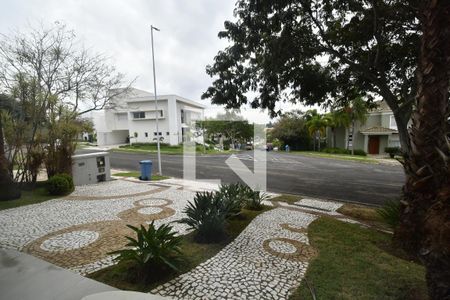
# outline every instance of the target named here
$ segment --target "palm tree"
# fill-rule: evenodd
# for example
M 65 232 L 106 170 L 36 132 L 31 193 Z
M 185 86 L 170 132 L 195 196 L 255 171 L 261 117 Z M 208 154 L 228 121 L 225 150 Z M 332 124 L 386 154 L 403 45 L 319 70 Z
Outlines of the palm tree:
M 448 101 L 449 97 L 450 69 L 450 0 L 429 0 L 421 2 L 418 17 L 422 26 L 421 50 L 418 69 L 418 84 L 415 111 L 412 115 L 412 123 L 410 131 L 411 147 L 409 154 L 405 158 L 405 165 L 406 180 L 403 199 L 401 203 L 401 214 L 400 225 L 396 228 L 395 239 L 410 254 L 417 255 L 425 264 L 429 295 L 431 299 L 450 299 L 450 144 L 447 125 L 450 108 Z
M 361 124 L 365 124 L 367 117 L 368 112 L 367 103 L 361 98 L 363 97 L 357 97 L 351 101 L 351 106 L 344 108 L 344 110 L 347 114 L 350 121 L 351 127 L 352 137 L 352 141 L 351 154 L 354 155 L 354 146 L 356 141 L 355 126 L 356 122 L 360 122 Z
M 326 126 L 330 128 L 332 133 L 332 141 L 331 143 L 333 148 L 336 148 L 336 129 L 340 127 L 348 128 L 350 126 L 351 122 L 350 117 L 344 110 L 340 109 L 328 113 L 323 117 L 326 123 Z
M 313 138 L 313 147 L 314 151 L 316 150 L 315 143 L 316 139 L 318 139 L 318 146 L 317 148 L 319 152 L 320 150 L 320 143 L 322 135 L 324 135 L 327 124 L 325 119 L 315 110 L 310 110 L 306 112 L 305 116 L 306 120 L 307 120 L 306 125 L 310 134 Z

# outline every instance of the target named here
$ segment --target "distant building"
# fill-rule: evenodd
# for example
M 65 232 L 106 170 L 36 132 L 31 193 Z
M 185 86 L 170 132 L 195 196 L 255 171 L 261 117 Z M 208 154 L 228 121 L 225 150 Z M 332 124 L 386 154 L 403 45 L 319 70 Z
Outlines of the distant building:
M 335 131 L 336 139 L 335 144 L 337 148 L 348 148 L 354 142 L 354 149 L 361 149 L 370 154 L 383 154 L 386 147 L 400 147 L 400 142 L 396 122 L 392 111 L 385 101 L 379 101 L 377 108 L 370 111 L 364 124 L 360 122 L 356 122 L 355 127 L 355 133 L 353 138 L 350 134 L 350 128 L 336 128 Z M 327 134 L 327 144 L 332 146 L 332 134 L 330 129 L 328 127 Z
M 97 142 L 99 146 L 106 145 L 122 144 L 130 142 L 133 143 L 156 143 L 158 137 L 160 142 L 172 145 L 178 145 L 184 140 L 188 139 L 189 126 L 188 125 L 191 121 L 200 120 L 203 116 L 205 106 L 191 100 L 175 95 L 158 95 L 158 112 L 156 109 L 154 95 L 151 93 L 133 88 L 128 92 L 120 97 L 113 99 L 107 108 L 93 114 L 93 119 L 94 125 L 97 135 Z M 156 117 L 158 114 L 158 121 L 159 133 L 156 129 Z

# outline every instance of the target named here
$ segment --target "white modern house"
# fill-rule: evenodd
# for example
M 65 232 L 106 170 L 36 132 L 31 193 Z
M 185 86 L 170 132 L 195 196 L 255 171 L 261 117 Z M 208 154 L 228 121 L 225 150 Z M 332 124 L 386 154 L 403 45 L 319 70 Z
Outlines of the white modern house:
M 130 143 L 155 143 L 159 137 L 161 143 L 173 145 L 177 145 L 188 139 L 191 122 L 202 119 L 205 106 L 194 101 L 175 95 L 157 95 L 158 110 L 156 110 L 154 94 L 138 89 L 133 88 L 122 96 L 113 99 L 107 108 L 94 114 L 93 117 L 94 126 L 97 134 L 97 142 L 99 146 Z M 156 130 L 156 116 L 158 116 L 158 123 L 159 131 Z

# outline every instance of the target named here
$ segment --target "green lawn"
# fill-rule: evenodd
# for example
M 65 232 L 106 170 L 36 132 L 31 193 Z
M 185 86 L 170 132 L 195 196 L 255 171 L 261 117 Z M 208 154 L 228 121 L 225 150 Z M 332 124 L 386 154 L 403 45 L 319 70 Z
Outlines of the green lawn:
M 13 200 L 7 201 L 0 201 L 0 210 L 23 206 L 25 205 L 34 204 L 40 203 L 48 200 L 58 198 L 58 196 L 55 196 L 49 195 L 45 187 L 37 187 L 37 188 L 31 191 L 22 191 L 22 194 L 20 199 Z
M 249 223 L 258 215 L 270 209 L 269 206 L 260 211 L 254 211 L 243 209 L 241 215 L 231 219 L 227 227 L 227 232 L 228 238 L 224 241 L 220 243 L 207 244 L 203 244 L 195 242 L 193 237 L 193 233 L 183 236 L 182 245 L 181 249 L 185 259 L 179 268 L 181 273 L 176 273 L 172 272 L 164 274 L 158 274 L 158 279 L 153 279 L 147 282 L 141 282 L 133 278 L 134 268 L 133 263 L 121 263 L 98 271 L 87 276 L 90 278 L 121 289 L 147 292 L 160 285 L 180 275 L 189 271 L 208 259 L 214 256 L 242 232 Z
M 112 174 L 113 176 L 128 177 L 132 177 L 139 178 L 140 176 L 140 172 L 134 171 L 135 172 L 131 171 L 132 172 L 123 172 Z M 170 178 L 170 177 L 158 175 L 159 174 L 152 174 L 151 179 L 151 181 L 157 181 L 166 179 Z
M 310 242 L 319 252 L 319 256 L 310 263 L 306 275 L 309 285 L 314 289 L 317 299 L 427 299 L 427 293 L 424 267 L 416 263 L 403 259 L 404 255 L 398 250 L 391 248 L 391 235 L 371 229 L 362 228 L 358 225 L 345 223 L 328 217 L 321 217 L 312 223 L 308 229 Z M 304 279 L 300 287 L 290 299 L 313 299 Z
M 302 198 L 302 197 L 298 195 L 286 194 L 282 194 L 282 195 L 275 197 L 271 199 L 270 200 L 270 201 L 274 201 L 285 202 L 289 204 L 293 204 L 296 202 L 301 200 Z
M 292 151 L 289 153 L 295 154 L 314 157 L 325 158 L 333 159 L 346 160 L 355 161 L 365 163 L 377 164 L 378 162 L 374 159 L 366 156 L 362 156 L 343 154 L 332 154 L 320 152 L 304 151 Z
M 134 144 L 132 145 L 127 145 L 121 146 L 112 150 L 112 151 L 123 152 L 151 153 L 157 153 L 157 144 Z M 183 154 L 183 145 L 172 146 L 165 144 L 161 144 L 160 149 L 162 154 L 181 155 Z M 221 151 L 213 149 L 206 149 L 205 154 L 227 154 L 236 153 L 236 151 L 231 150 L 225 151 Z M 203 146 L 197 144 L 196 149 L 196 154 L 203 154 L 204 150 Z

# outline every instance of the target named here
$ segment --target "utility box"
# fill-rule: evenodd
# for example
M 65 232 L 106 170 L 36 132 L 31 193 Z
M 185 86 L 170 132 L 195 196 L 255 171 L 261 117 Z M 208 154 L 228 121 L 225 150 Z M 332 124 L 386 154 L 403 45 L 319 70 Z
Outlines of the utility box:
M 72 157 L 73 162 L 72 171 L 73 180 L 75 185 L 84 185 L 97 183 L 103 181 L 111 180 L 110 161 L 109 152 L 96 152 L 98 153 L 93 153 L 74 155 Z

